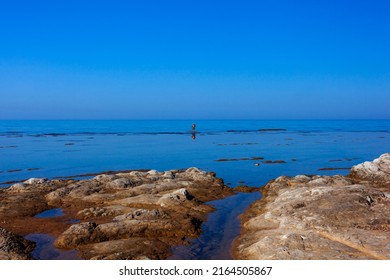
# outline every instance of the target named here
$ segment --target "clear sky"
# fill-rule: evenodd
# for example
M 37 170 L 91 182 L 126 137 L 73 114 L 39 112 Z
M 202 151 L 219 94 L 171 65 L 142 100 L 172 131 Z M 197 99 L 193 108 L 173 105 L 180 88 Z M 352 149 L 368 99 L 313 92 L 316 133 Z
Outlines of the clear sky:
M 0 1 L 0 119 L 306 119 L 319 119 L 390 118 L 390 1 L 336 1 L 230 0 L 124 1 L 72 1 L 23 1 Z

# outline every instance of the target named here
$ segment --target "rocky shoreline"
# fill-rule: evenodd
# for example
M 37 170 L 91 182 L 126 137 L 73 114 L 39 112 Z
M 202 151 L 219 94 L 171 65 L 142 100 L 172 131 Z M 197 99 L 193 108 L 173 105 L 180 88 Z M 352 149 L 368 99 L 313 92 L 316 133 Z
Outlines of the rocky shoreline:
M 270 182 L 261 189 L 264 198 L 254 203 L 241 217 L 242 221 L 242 230 L 233 247 L 234 257 L 240 259 L 386 259 L 390 259 L 390 153 L 381 155 L 378 159 L 353 166 L 348 176 L 310 176 L 300 175 L 293 177 L 282 176 Z
M 0 259 L 31 259 L 34 243 L 20 237 L 33 233 L 49 234 L 56 237 L 54 244 L 58 248 L 69 250 L 77 250 L 82 259 L 164 259 L 168 257 L 172 246 L 186 244 L 188 238 L 197 237 L 201 231 L 200 227 L 209 212 L 214 209 L 204 203 L 234 194 L 234 190 L 224 185 L 223 180 L 216 177 L 214 173 L 202 171 L 196 168 L 191 168 L 181 171 L 175 170 L 163 172 L 153 170 L 146 172 L 136 171 L 108 175 L 103 174 L 87 180 L 50 180 L 39 178 L 34 178 L 0 190 Z M 62 216 L 39 218 L 36 215 L 50 209 L 61 209 Z
M 232 189 L 224 185 L 224 181 L 211 172 L 205 172 L 195 168 L 184 170 L 175 170 L 160 172 L 154 170 L 101 174 L 87 180 L 33 178 L 0 190 L 0 259 L 32 259 L 35 243 L 21 237 L 31 234 L 47 234 L 55 237 L 54 245 L 58 248 L 71 251 L 76 250 L 80 259 L 167 259 L 173 246 L 188 244 L 188 238 L 197 238 L 201 232 L 201 225 L 214 208 L 204 203 L 232 195 L 235 191 L 250 192 L 256 189 L 243 186 Z M 235 240 L 232 250 L 235 259 L 390 259 L 390 162 L 389 152 L 372 161 L 353 166 L 348 176 L 326 176 L 300 175 L 293 177 L 281 176 L 261 188 L 262 198 L 250 206 L 241 217 L 241 235 Z M 59 215 L 48 216 L 42 215 L 47 210 L 58 211 Z

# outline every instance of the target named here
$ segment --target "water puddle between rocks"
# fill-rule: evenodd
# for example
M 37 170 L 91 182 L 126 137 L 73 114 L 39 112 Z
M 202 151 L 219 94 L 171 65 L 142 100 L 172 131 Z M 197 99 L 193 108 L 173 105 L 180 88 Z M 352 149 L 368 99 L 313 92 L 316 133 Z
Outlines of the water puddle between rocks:
M 54 208 L 56 209 L 52 209 L 44 211 L 40 213 L 33 217 L 38 218 L 51 218 L 60 217 L 65 215 L 62 209 L 63 208 Z
M 56 238 L 52 235 L 39 233 L 31 233 L 23 237 L 26 239 L 35 242 L 36 246 L 32 253 L 33 259 L 42 260 L 76 260 L 81 259 L 77 254 L 78 252 L 74 250 L 64 250 L 58 249 L 54 247 L 54 242 Z M 48 219 L 52 218 L 65 217 L 65 213 L 64 213 L 62 208 L 54 208 L 42 212 L 34 216 L 35 218 Z M 62 223 L 70 224 L 77 223 L 80 221 L 76 219 L 64 219 Z
M 167 259 L 176 260 L 182 259 L 185 260 L 223 260 L 232 259 L 231 252 L 232 243 L 239 234 L 240 230 L 240 223 L 239 216 L 248 208 L 250 204 L 259 199 L 261 195 L 258 191 L 251 193 L 241 193 L 222 199 L 207 203 L 217 210 L 209 214 L 207 221 L 203 223 L 201 235 L 197 238 L 190 241 L 190 245 L 184 246 L 177 246 L 172 248 L 173 254 Z M 77 254 L 78 252 L 74 250 L 61 250 L 54 247 L 55 237 L 47 234 L 34 233 L 25 236 L 26 239 L 36 242 L 36 247 L 32 253 L 33 259 L 44 260 L 76 260 L 81 259 Z M 61 208 L 56 208 L 45 211 L 35 216 L 38 218 L 52 218 L 65 216 Z M 80 222 L 77 220 L 68 220 L 67 223 L 75 223 Z
M 188 246 L 177 246 L 172 248 L 173 255 L 172 255 L 167 259 L 176 260 L 225 260 L 232 259 L 231 252 L 232 243 L 239 234 L 240 230 L 240 224 L 239 215 L 243 213 L 254 201 L 258 200 L 262 195 L 258 192 L 251 193 L 240 193 L 227 198 L 207 203 L 217 209 L 213 213 L 209 214 L 207 221 L 202 226 L 202 232 L 199 238 L 193 239 Z
M 74 250 L 61 250 L 54 247 L 55 237 L 47 234 L 29 234 L 23 237 L 31 241 L 36 242 L 36 246 L 32 254 L 33 259 L 40 260 L 77 260 L 81 259 L 77 254 L 78 252 Z

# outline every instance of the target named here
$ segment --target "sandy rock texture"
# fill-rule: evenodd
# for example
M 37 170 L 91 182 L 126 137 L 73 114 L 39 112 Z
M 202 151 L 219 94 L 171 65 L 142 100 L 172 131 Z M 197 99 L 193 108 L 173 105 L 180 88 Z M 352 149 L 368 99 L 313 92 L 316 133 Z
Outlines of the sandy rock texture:
M 169 255 L 171 246 L 185 244 L 187 239 L 197 237 L 201 230 L 200 226 L 209 212 L 214 209 L 203 202 L 222 198 L 233 193 L 214 173 L 201 171 L 195 167 L 180 171 L 176 170 L 160 172 L 154 170 L 148 171 L 136 171 L 114 174 L 102 174 L 87 180 L 49 180 L 41 178 L 33 178 L 0 191 L 0 226 L 21 236 L 31 233 L 43 233 L 56 236 L 55 247 L 62 249 L 74 249 L 79 251 L 82 258 L 89 259 L 164 259 Z M 38 218 L 33 216 L 46 210 L 60 208 L 65 215 L 51 218 Z
M 263 198 L 252 205 L 242 216 L 242 228 L 240 236 L 235 242 L 234 249 L 235 257 L 241 259 L 390 259 L 390 154 L 386 153 L 371 162 L 366 162 L 353 167 L 348 176 L 309 176 L 299 175 L 295 177 L 282 176 L 268 183 L 262 190 Z

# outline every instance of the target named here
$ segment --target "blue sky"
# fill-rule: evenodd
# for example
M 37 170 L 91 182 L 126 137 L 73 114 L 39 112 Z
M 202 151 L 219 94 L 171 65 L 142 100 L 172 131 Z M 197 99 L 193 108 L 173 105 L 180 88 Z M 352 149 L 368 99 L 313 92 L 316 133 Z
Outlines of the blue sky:
M 236 1 L 147 1 L 15 1 L 0 2 L 0 119 L 319 119 L 390 118 L 390 1 L 248 1 L 244 0 Z

